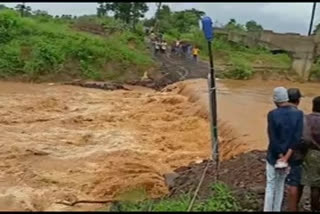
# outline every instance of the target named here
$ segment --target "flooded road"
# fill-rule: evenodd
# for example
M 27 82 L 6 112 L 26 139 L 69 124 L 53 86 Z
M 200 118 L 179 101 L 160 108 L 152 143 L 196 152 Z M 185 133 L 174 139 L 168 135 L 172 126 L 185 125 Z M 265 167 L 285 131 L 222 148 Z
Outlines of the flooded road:
M 177 83 L 170 86 L 163 92 L 157 92 L 151 89 L 135 87 L 130 91 L 107 91 L 69 86 L 1 82 L 0 87 L 0 125 L 1 129 L 0 152 L 0 210 L 31 210 L 35 211 L 56 210 L 95 210 L 100 206 L 84 204 L 71 207 L 54 203 L 59 200 L 84 199 L 93 200 L 114 198 L 123 191 L 131 188 L 142 187 L 146 189 L 150 197 L 158 197 L 168 192 L 162 175 L 179 167 L 187 165 L 191 162 L 209 158 L 211 153 L 209 125 L 207 118 L 208 97 L 206 79 L 196 79 Z M 320 89 L 319 84 L 301 84 L 269 82 L 218 80 L 218 108 L 220 123 L 221 152 L 224 159 L 252 149 L 265 149 L 267 144 L 266 127 L 266 113 L 274 107 L 271 98 L 273 88 L 280 85 L 300 88 L 305 97 L 302 101 L 301 108 L 307 113 L 311 111 L 311 99 Z

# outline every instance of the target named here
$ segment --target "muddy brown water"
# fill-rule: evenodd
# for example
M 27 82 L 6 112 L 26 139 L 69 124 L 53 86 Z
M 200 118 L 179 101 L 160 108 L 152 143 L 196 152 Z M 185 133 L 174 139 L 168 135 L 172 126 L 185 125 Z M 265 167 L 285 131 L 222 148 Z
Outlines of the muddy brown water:
M 210 138 L 209 125 L 206 115 L 208 99 L 206 80 L 196 79 L 177 83 L 171 86 L 171 92 L 156 92 L 150 89 L 133 86 L 132 91 L 106 91 L 70 86 L 0 82 L 0 125 L 1 129 L 0 152 L 0 210 L 96 210 L 99 205 L 79 205 L 72 207 L 55 204 L 57 200 L 92 199 L 105 199 L 116 197 L 118 193 L 128 188 L 145 187 L 152 198 L 168 193 L 162 175 L 179 167 L 210 157 Z M 218 111 L 220 120 L 229 124 L 245 145 L 234 147 L 234 142 L 227 147 L 226 158 L 253 149 L 265 149 L 267 145 L 266 130 L 266 114 L 273 106 L 271 98 L 273 88 L 280 85 L 288 87 L 299 87 L 306 97 L 302 100 L 301 107 L 306 113 L 310 112 L 312 97 L 316 96 L 320 88 L 318 84 L 302 84 L 286 82 L 240 81 L 218 80 Z
M 294 87 L 299 88 L 305 97 L 301 101 L 299 108 L 303 110 L 306 114 L 311 112 L 312 108 L 312 99 L 316 96 L 320 96 L 320 83 L 297 83 L 281 81 L 273 81 L 268 82 L 260 80 L 239 81 L 231 80 L 219 81 L 220 85 L 220 92 L 218 97 L 220 117 L 227 121 L 230 121 L 235 129 L 244 134 L 248 135 L 247 140 L 249 143 L 251 149 L 266 149 L 267 143 L 267 137 L 266 133 L 267 127 L 266 118 L 267 114 L 274 106 L 272 99 L 273 88 L 279 86 L 283 86 L 287 88 Z

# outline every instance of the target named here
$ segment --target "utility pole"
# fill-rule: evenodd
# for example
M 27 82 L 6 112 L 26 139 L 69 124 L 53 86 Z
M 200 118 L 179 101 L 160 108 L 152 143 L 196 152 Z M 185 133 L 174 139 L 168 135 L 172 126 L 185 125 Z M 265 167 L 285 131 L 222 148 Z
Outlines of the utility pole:
M 213 61 L 212 47 L 213 33 L 213 28 L 212 23 L 213 25 L 211 18 L 206 16 L 202 18 L 202 26 L 205 37 L 208 42 L 209 61 L 210 63 L 210 71 L 208 77 L 209 99 L 210 116 L 211 124 L 210 122 L 211 127 L 212 153 L 212 157 L 215 162 L 216 166 L 216 169 L 215 180 L 218 180 L 219 172 L 219 149 L 218 134 L 217 113 L 216 85 L 215 81 L 216 77 L 215 78 L 215 73 Z
M 310 36 L 312 31 L 314 18 L 316 6 L 316 2 L 314 2 L 313 5 L 311 17 L 309 29 L 308 36 Z

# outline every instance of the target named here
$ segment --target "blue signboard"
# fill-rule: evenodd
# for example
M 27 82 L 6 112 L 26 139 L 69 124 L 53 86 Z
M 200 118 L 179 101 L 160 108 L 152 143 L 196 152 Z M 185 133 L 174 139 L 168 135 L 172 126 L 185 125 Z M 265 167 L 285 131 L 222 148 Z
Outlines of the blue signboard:
M 210 17 L 206 16 L 202 18 L 202 27 L 205 37 L 208 41 L 211 41 L 213 38 L 213 30 L 212 21 Z

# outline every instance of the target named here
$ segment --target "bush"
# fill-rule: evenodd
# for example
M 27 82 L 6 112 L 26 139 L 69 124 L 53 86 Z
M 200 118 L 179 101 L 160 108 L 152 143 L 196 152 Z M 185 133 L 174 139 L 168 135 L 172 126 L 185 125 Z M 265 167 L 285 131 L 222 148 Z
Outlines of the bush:
M 0 43 L 3 43 L 1 44 L 8 42 L 14 38 L 18 32 L 17 31 L 22 25 L 21 20 L 20 20 L 15 12 L 10 10 L 3 10 L 2 12 L 1 10 L 0 21 Z
M 250 64 L 240 58 L 233 57 L 232 59 L 231 57 L 232 67 L 231 71 L 228 72 L 227 77 L 234 79 L 245 80 L 249 79 L 253 74 L 253 70 Z
M 208 200 L 204 202 L 204 205 L 199 207 L 197 211 L 207 212 L 208 211 L 224 211 L 228 212 L 232 211 L 237 212 L 235 211 L 240 211 L 241 209 L 240 205 L 233 195 L 232 195 L 230 190 L 225 184 L 221 183 L 218 183 L 212 186 L 212 188 L 214 193 Z

